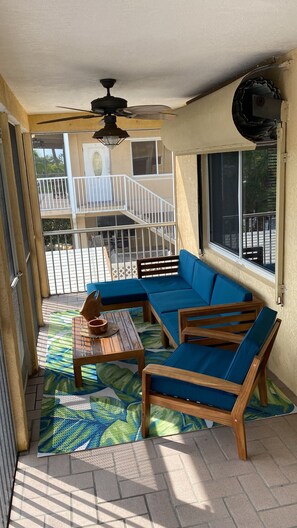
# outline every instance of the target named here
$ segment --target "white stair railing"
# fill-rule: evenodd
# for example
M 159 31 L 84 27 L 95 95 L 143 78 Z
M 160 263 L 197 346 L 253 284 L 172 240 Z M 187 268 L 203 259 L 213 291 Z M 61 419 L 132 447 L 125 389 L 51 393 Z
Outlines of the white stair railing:
M 76 212 L 80 213 L 121 211 L 131 216 L 139 223 L 153 223 L 174 221 L 174 206 L 169 202 L 125 174 L 119 175 L 74 177 L 74 191 L 76 207 Z

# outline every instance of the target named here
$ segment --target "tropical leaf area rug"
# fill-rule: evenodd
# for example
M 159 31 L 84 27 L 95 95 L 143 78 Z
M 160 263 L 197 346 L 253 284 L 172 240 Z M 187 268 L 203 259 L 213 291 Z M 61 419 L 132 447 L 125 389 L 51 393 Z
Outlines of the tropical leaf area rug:
M 82 367 L 83 388 L 75 387 L 72 360 L 72 318 L 78 315 L 76 309 L 62 312 L 55 312 L 51 316 L 48 339 L 48 350 L 45 370 L 38 455 L 60 454 L 141 440 L 141 385 L 136 360 L 119 361 Z M 164 436 L 203 429 L 217 425 L 217 424 L 157 406 L 153 406 L 151 414 L 150 436 Z M 140 309 L 134 309 L 130 311 L 145 349 L 145 362 L 159 364 L 164 362 L 172 350 L 162 348 L 159 325 L 144 323 Z M 296 410 L 293 403 L 268 379 L 269 404 L 266 408 L 260 407 L 257 393 L 254 394 L 246 413 L 246 419 L 250 420 L 290 413 Z

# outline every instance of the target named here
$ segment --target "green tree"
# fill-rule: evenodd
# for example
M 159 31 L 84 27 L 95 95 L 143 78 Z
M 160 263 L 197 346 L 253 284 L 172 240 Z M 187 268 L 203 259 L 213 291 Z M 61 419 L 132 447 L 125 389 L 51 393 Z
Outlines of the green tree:
M 58 218 L 51 218 L 49 219 L 42 219 L 43 232 L 55 231 L 59 231 L 59 230 L 63 231 L 71 229 L 71 223 L 70 219 Z M 54 245 L 58 244 L 60 245 L 69 244 L 73 245 L 72 235 L 68 234 L 63 234 L 59 235 L 49 235 L 45 236 L 45 246 L 52 250 Z
M 52 175 L 57 176 L 61 175 L 61 176 L 65 175 L 65 171 L 64 154 L 60 149 L 47 149 L 33 148 L 33 155 L 35 167 L 36 175 L 38 177 L 48 177 Z M 51 154 L 48 153 L 51 151 Z
M 276 194 L 276 147 L 260 148 L 253 151 L 243 152 L 242 159 L 243 191 L 243 212 L 246 214 L 256 212 L 266 212 L 270 210 L 275 210 Z

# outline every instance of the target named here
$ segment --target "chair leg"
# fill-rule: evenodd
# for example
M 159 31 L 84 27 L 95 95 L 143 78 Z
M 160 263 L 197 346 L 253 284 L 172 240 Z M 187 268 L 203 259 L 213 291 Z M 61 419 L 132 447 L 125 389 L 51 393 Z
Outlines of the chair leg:
M 155 324 L 156 322 L 156 318 L 152 311 L 150 309 L 149 314 L 149 321 L 151 324 Z
M 149 303 L 147 302 L 145 302 L 143 306 L 143 321 L 146 322 L 150 321 L 150 312 L 151 314 Z
M 150 380 L 151 376 L 150 375 L 146 375 L 146 374 L 143 370 L 142 377 L 142 437 L 145 438 L 149 435 L 150 415 L 150 402 L 149 398 L 150 384 Z
M 238 418 L 240 419 L 235 418 L 232 425 L 235 434 L 237 447 L 238 455 L 241 460 L 246 460 L 247 458 L 246 436 L 245 431 L 245 426 L 243 418 Z
M 262 406 L 267 406 L 268 404 L 267 388 L 266 371 L 267 370 L 263 369 L 259 376 L 258 387 L 259 392 L 260 402 Z
M 164 348 L 168 348 L 169 346 L 169 339 L 167 335 L 164 331 L 163 327 L 161 325 L 161 341 Z

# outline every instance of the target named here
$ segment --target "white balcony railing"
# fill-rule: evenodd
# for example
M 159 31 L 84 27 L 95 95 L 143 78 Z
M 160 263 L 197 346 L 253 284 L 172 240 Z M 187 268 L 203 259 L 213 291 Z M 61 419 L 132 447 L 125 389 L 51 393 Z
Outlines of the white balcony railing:
M 61 177 L 41 178 L 37 178 L 37 185 L 39 197 L 39 202 L 41 211 L 60 210 L 71 209 L 71 206 L 68 189 L 68 183 L 66 175 Z
M 157 224 L 137 224 L 118 227 L 98 228 L 49 232 L 44 233 L 47 266 L 50 288 L 50 294 L 57 294 L 81 292 L 85 291 L 87 282 L 105 281 L 137 277 L 137 267 L 136 262 L 138 258 L 175 254 L 176 250 L 175 239 L 175 222 Z
M 75 177 L 72 179 L 73 185 L 73 192 L 69 191 L 67 177 L 42 178 L 38 178 L 39 199 L 41 212 L 52 211 L 64 209 L 72 211 L 76 214 L 80 214 L 107 212 L 124 212 L 139 223 L 147 223 L 172 222 L 175 218 L 175 210 L 173 205 L 135 180 L 124 174 L 120 175 Z
M 274 271 L 276 255 L 276 211 L 267 211 L 267 212 L 243 214 L 242 219 L 242 253 L 244 258 L 264 267 L 270 271 Z M 222 223 L 224 247 L 229 248 L 233 251 L 238 254 L 240 245 L 238 224 L 239 220 L 238 215 L 231 215 L 223 217 Z

